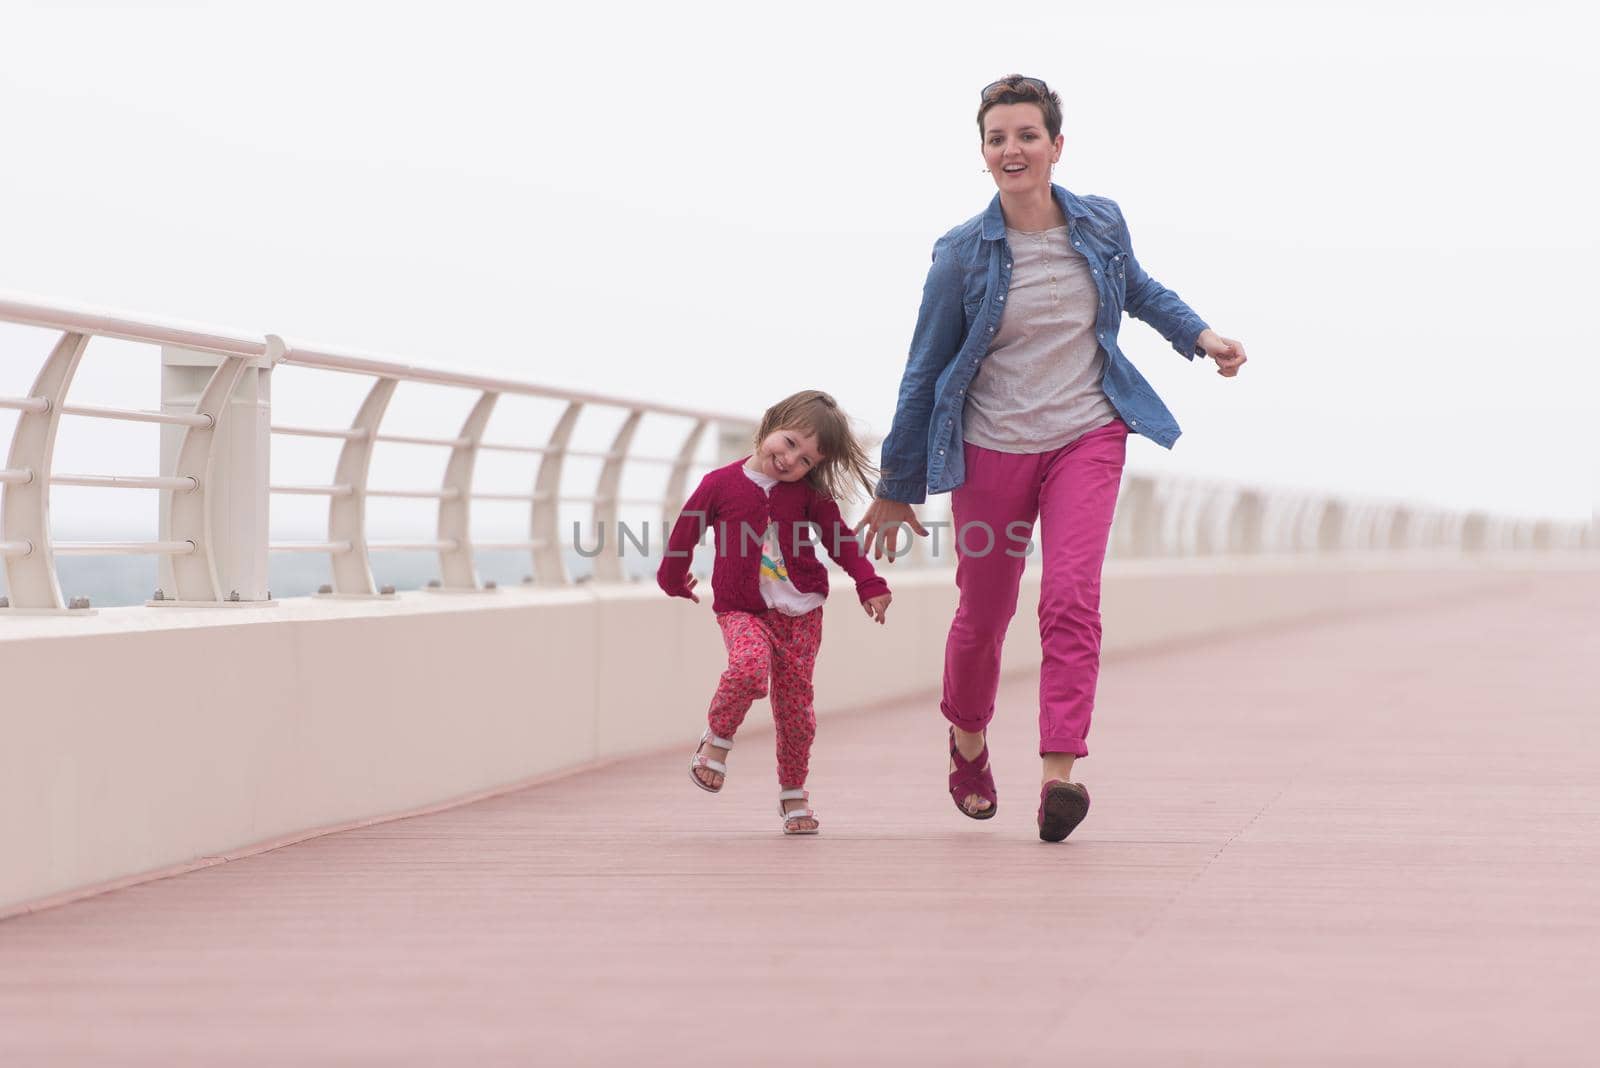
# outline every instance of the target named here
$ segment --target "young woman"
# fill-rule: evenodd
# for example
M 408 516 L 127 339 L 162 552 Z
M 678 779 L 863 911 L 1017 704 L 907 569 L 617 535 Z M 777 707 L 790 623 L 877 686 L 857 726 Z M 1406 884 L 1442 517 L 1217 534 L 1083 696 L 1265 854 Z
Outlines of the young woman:
M 1133 255 L 1128 228 L 1116 203 L 1101 197 L 1077 195 L 1051 181 L 1064 146 L 1060 98 L 1038 79 L 1012 75 L 983 88 L 977 117 L 984 161 L 999 191 L 987 209 L 936 241 L 892 427 L 882 449 L 882 478 L 860 526 L 874 555 L 893 554 L 900 525 L 925 535 L 912 507 L 929 493 L 952 492 L 959 605 L 947 639 L 941 711 L 950 725 L 950 793 L 958 809 L 974 819 L 993 817 L 997 801 L 984 733 L 994 711 L 1004 634 L 1015 611 L 1025 557 L 1015 546 L 1028 541 L 1038 520 L 1043 567 L 1039 611 L 1043 655 L 1039 710 L 1042 787 L 1037 819 L 1041 839 L 1062 841 L 1088 813 L 1089 791 L 1070 777 L 1075 759 L 1084 756 L 1100 663 L 1100 577 L 1130 432 L 1170 448 L 1180 433 L 1174 418 L 1117 345 L 1123 311 L 1155 327 L 1184 357 L 1209 356 L 1224 377 L 1233 377 L 1247 358 L 1242 343 L 1217 335 L 1187 304 L 1145 272 Z

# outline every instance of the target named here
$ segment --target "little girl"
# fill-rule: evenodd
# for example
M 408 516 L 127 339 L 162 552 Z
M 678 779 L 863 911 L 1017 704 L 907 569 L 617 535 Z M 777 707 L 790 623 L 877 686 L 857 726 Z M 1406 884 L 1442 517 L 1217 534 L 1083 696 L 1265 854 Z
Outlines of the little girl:
M 871 494 L 873 469 L 832 396 L 812 389 L 786 398 L 765 412 L 751 456 L 708 473 L 686 503 L 669 537 L 657 582 L 666 593 L 699 602 L 689 560 L 708 526 L 715 531 L 716 550 L 712 573 L 713 607 L 729 656 L 709 709 L 709 726 L 690 765 L 691 778 L 705 791 L 720 792 L 727 772 L 723 757 L 752 702 L 769 692 L 776 725 L 780 815 L 785 834 L 816 834 L 819 824 L 804 788 L 815 727 L 812 680 L 828 586 L 827 571 L 815 554 L 812 536 L 820 536 L 824 549 L 852 578 L 867 614 L 882 624 L 892 598 L 887 583 L 873 571 L 835 503 L 858 484 Z

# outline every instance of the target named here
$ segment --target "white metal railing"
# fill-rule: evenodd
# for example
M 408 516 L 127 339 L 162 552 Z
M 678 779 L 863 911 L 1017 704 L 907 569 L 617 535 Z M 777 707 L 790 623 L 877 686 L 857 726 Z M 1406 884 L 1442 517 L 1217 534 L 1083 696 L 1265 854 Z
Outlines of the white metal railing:
M 694 409 L 544 387 L 532 383 L 450 372 L 297 344 L 284 347 L 282 364 L 370 377 L 371 387 L 348 429 L 272 425 L 274 434 L 337 437 L 344 442 L 330 483 L 316 486 L 273 486 L 273 492 L 329 496 L 329 544 L 332 563 L 330 593 L 371 597 L 377 593 L 368 558 L 377 551 L 428 551 L 440 554 L 440 590 L 479 589 L 474 550 L 524 550 L 531 555 L 534 581 L 550 586 L 567 582 L 558 527 L 558 505 L 565 503 L 590 504 L 594 527 L 616 529 L 619 506 L 655 507 L 665 525 L 687 496 L 688 480 L 703 433 L 712 425 L 735 438 L 748 438 L 754 429 L 747 420 Z M 455 438 L 382 432 L 381 424 L 399 382 L 415 382 L 474 390 L 478 397 Z M 397 444 L 449 449 L 445 474 L 439 486 L 426 488 L 372 487 L 367 482 L 375 444 Z M 499 396 L 509 394 L 556 400 L 566 405 L 547 441 L 538 444 L 485 440 L 485 431 Z M 438 501 L 437 538 L 429 540 L 375 541 L 367 537 L 364 502 L 384 498 Z M 528 493 L 474 491 L 473 476 L 477 455 L 482 449 L 538 456 L 541 460 L 534 488 Z M 470 505 L 473 500 L 509 501 L 530 506 L 528 538 L 476 543 L 470 533 Z M 630 447 L 641 418 L 648 414 L 687 418 L 691 426 L 676 457 L 651 456 Z M 619 410 L 625 415 L 608 451 L 582 450 L 569 444 L 580 413 L 591 408 Z M 616 492 L 625 464 L 666 464 L 668 480 L 662 497 L 621 499 Z M 561 495 L 562 461 L 569 457 L 603 461 L 592 495 Z M 595 577 L 601 581 L 623 578 L 621 557 L 604 555 L 595 557 Z
M 267 552 L 327 554 L 332 570 L 327 591 L 341 596 L 380 597 L 369 562 L 372 552 L 422 551 L 438 553 L 440 590 L 481 590 L 473 553 L 507 549 L 530 554 L 534 581 L 547 586 L 567 583 L 558 519 L 560 505 L 588 505 L 595 528 L 616 530 L 622 507 L 651 507 L 666 524 L 682 504 L 707 431 L 716 428 L 719 457 L 750 441 L 750 420 L 696 409 L 558 389 L 521 381 L 467 374 L 226 331 L 0 297 L 0 321 L 60 332 L 25 397 L 0 397 L 0 408 L 18 412 L 7 459 L 0 471 L 0 551 L 12 610 L 61 611 L 64 605 L 54 563 L 55 555 L 153 554 L 168 560 L 163 602 L 212 604 L 264 601 Z M 1424 549 L 1521 550 L 1595 548 L 1593 525 L 1511 519 L 1180 479 L 1126 477 L 1110 544 L 1113 557 Z M 102 337 L 162 346 L 164 363 L 198 369 L 191 395 L 163 384 L 162 410 L 67 404 L 67 394 L 88 342 Z M 55 542 L 50 535 L 49 491 L 50 485 L 161 491 L 160 538 L 152 541 Z M 54 473 L 54 443 L 62 416 L 159 424 L 173 435 L 157 474 Z M 370 384 L 348 427 L 272 424 L 259 381 L 246 415 L 240 394 L 282 365 L 363 377 Z M 385 414 L 400 382 L 472 391 L 475 402 L 454 437 L 384 431 Z M 272 436 L 329 439 L 342 443 L 326 483 L 276 484 L 267 479 Z M 437 485 L 372 487 L 367 480 L 378 443 L 446 450 L 445 473 Z M 544 442 L 490 441 L 485 434 L 499 397 L 517 394 L 560 402 L 562 411 Z M 436 501 L 435 537 L 382 541 L 368 537 L 366 501 L 384 498 Z M 328 498 L 326 539 L 274 542 L 266 535 L 272 495 Z M 540 460 L 530 493 L 474 490 L 475 459 L 485 450 L 536 456 Z M 472 501 L 511 501 L 529 506 L 527 538 L 476 541 L 471 530 Z M 633 445 L 646 415 L 680 417 L 690 425 L 674 455 L 652 454 Z M 607 448 L 578 448 L 572 440 L 581 413 L 598 408 L 622 414 Z M 667 484 L 659 498 L 622 495 L 622 475 L 626 465 L 664 466 Z M 564 462 L 570 458 L 600 463 L 591 493 L 564 492 Z M 622 579 L 620 554 L 596 555 L 595 579 Z M 928 545 L 917 544 L 910 557 L 928 562 Z
M 53 558 L 58 555 L 153 554 L 172 560 L 157 596 L 161 603 L 218 604 L 266 600 L 265 567 L 239 561 L 271 552 L 327 554 L 332 578 L 325 590 L 343 596 L 379 596 L 370 565 L 371 552 L 437 552 L 440 590 L 480 590 L 474 551 L 513 550 L 529 553 L 533 581 L 550 586 L 568 582 L 558 526 L 560 504 L 587 504 L 596 527 L 617 526 L 619 507 L 651 506 L 665 522 L 686 498 L 690 473 L 708 465 L 697 460 L 698 447 L 711 426 L 727 441 L 747 441 L 754 429 L 749 420 L 697 409 L 544 387 L 528 382 L 459 373 L 287 342 L 272 334 L 255 337 L 138 317 L 0 297 L 0 321 L 61 332 L 25 397 L 0 397 L 0 407 L 18 412 L 9 458 L 0 473 L 0 548 L 10 597 L 3 607 L 33 611 L 65 610 Z M 67 394 L 86 346 L 96 336 L 157 345 L 206 371 L 196 397 L 183 402 L 163 387 L 163 411 L 67 404 Z M 282 364 L 364 377 L 371 382 L 349 426 L 244 425 L 229 409 L 246 371 L 265 376 Z M 175 428 L 180 436 L 156 475 L 52 472 L 55 440 L 61 416 L 144 422 Z M 161 538 L 150 541 L 58 542 L 51 537 L 48 489 L 50 485 L 161 490 Z M 382 429 L 390 399 L 401 381 L 475 392 L 472 409 L 456 436 L 425 436 Z M 275 484 L 266 479 L 271 436 L 301 436 L 342 442 L 327 483 Z M 381 443 L 447 449 L 445 477 L 433 486 L 368 486 L 374 448 Z M 486 440 L 484 432 L 502 394 L 544 398 L 564 406 L 551 434 L 537 442 Z M 434 538 L 374 540 L 367 531 L 366 501 L 384 498 L 434 502 L 438 511 Z M 326 540 L 273 542 L 266 531 L 272 495 L 326 496 L 329 504 Z M 538 473 L 528 493 L 474 491 L 473 472 L 480 449 L 537 456 Z M 529 507 L 528 537 L 477 542 L 471 534 L 471 503 L 485 500 L 518 502 Z M 646 415 L 681 417 L 690 423 L 676 456 L 651 455 L 632 447 L 634 435 Z M 596 409 L 620 412 L 622 425 L 605 450 L 573 448 L 571 441 L 581 413 Z M 665 466 L 667 483 L 659 498 L 618 494 L 625 464 Z M 563 492 L 562 462 L 569 457 L 600 461 L 601 467 L 589 494 Z M 595 557 L 596 579 L 622 579 L 620 556 Z M 223 450 L 250 462 L 217 460 Z
M 65 609 L 55 569 L 56 554 L 155 554 L 186 562 L 180 568 L 192 581 L 209 576 L 212 599 L 216 596 L 215 569 L 209 555 L 209 511 L 203 506 L 210 474 L 210 443 L 215 438 L 216 418 L 245 362 L 271 359 L 269 339 L 76 308 L 0 298 L 0 320 L 61 332 L 59 339 L 43 361 L 26 397 L 5 399 L 4 406 L 18 412 L 5 468 L 9 476 L 0 486 L 0 541 L 9 546 L 3 560 L 12 610 L 59 611 Z M 186 413 L 67 404 L 67 395 L 88 342 L 95 336 L 180 347 L 215 359 L 219 365 L 205 403 Z M 183 428 L 184 446 L 174 470 L 147 476 L 91 474 L 55 475 L 53 471 L 55 441 L 62 416 L 152 423 Z M 50 535 L 49 490 L 51 485 L 161 489 L 171 497 L 171 536 L 154 541 L 56 543 Z

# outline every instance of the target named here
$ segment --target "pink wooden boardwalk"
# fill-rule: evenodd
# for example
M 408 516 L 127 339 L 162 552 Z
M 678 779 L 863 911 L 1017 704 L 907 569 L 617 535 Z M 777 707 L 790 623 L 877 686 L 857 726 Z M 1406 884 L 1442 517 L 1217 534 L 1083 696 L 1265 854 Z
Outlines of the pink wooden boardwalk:
M 498 1064 L 1406 1064 L 1595 1064 L 1593 1017 L 1600 990 L 1600 575 L 1511 576 L 1493 593 L 1112 660 L 1106 666 L 1093 758 L 1081 766 L 1096 801 L 1090 819 L 1064 847 L 1034 839 L 1031 686 L 1009 684 L 994 737 L 1002 810 L 990 824 L 963 820 L 943 796 L 942 726 L 926 700 L 824 722 L 811 782 L 826 832 L 812 841 L 778 836 L 769 731 L 743 737 L 728 790 L 716 798 L 691 788 L 677 750 L 437 815 L 342 834 L 0 924 L 0 1065 Z

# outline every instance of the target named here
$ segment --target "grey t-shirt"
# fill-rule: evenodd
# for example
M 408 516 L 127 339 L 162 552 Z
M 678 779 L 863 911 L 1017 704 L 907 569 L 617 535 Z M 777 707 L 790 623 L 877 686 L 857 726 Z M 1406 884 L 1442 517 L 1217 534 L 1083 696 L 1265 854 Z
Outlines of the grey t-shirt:
M 1006 231 L 1013 258 L 1011 284 L 999 326 L 967 394 L 964 417 L 964 440 L 982 447 L 1009 453 L 1041 453 L 1065 446 L 1089 431 L 1117 418 L 1100 385 L 1105 361 L 1093 331 L 1100 297 L 1086 259 L 1072 247 L 1067 226 L 1039 232 Z

